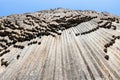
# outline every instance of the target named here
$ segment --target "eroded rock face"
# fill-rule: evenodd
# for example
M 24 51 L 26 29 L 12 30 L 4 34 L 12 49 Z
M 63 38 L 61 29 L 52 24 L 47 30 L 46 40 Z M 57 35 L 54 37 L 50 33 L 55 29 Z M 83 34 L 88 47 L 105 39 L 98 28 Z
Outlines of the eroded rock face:
M 101 13 L 94 11 L 86 10 L 82 11 L 78 10 L 71 10 L 59 8 L 57 9 L 49 10 L 39 11 L 41 12 L 29 13 L 14 15 L 12 15 L 0 18 L 0 57 L 2 57 L 1 60 L 1 66 L 3 66 L 8 67 L 10 63 L 6 58 L 4 59 L 4 55 L 10 53 L 12 49 L 10 48 L 16 48 L 22 50 L 26 47 L 28 46 L 28 47 L 35 44 L 40 45 L 43 43 L 40 41 L 38 41 L 42 39 L 42 37 L 52 36 L 51 37 L 56 39 L 63 34 L 63 32 L 68 30 L 69 34 L 72 35 L 73 39 L 76 40 L 80 38 L 83 43 L 81 42 L 83 45 L 87 46 L 87 49 L 85 46 L 86 51 L 88 48 L 90 53 L 91 50 L 91 54 L 94 53 L 94 46 L 91 46 L 90 48 L 91 43 L 98 40 L 98 37 L 99 37 L 103 36 L 100 41 L 104 40 L 103 41 L 102 45 L 101 43 L 100 45 L 100 49 L 98 49 L 104 56 L 103 58 L 107 60 L 109 60 L 110 59 L 109 54 L 106 54 L 109 52 L 109 48 L 113 46 L 114 45 L 116 41 L 120 39 L 120 35 L 118 35 L 120 28 L 120 17 L 108 13 L 102 12 Z M 88 35 L 93 33 L 95 32 L 94 36 L 93 36 L 92 35 L 88 41 L 88 39 L 86 36 L 90 37 Z M 16 59 L 19 60 L 21 56 L 21 54 L 17 54 Z M 103 31 L 105 34 L 98 32 L 96 32 L 101 30 L 103 30 Z M 68 29 L 72 29 L 73 27 L 73 32 L 71 31 L 70 33 Z M 100 35 L 97 37 L 93 38 L 96 34 Z M 67 34 L 67 36 L 62 36 L 65 38 L 66 38 L 70 35 Z M 104 29 L 107 30 L 111 30 L 107 32 L 105 32 Z M 92 44 L 97 46 L 96 42 Z M 109 35 L 109 37 L 104 36 L 106 35 Z M 93 42 L 91 38 L 95 39 L 94 40 Z M 81 48 L 78 43 L 77 47 L 78 46 Z M 82 23 L 86 23 L 84 24 L 82 25 Z M 89 41 L 90 39 L 91 41 L 90 43 Z M 101 45 L 102 46 L 104 47 L 101 48 Z M 56 41 L 59 42 L 60 40 Z M 91 23 L 94 22 L 94 24 Z M 95 27 L 92 26 L 96 25 L 95 26 Z M 81 28 L 82 26 L 84 27 L 82 28 Z M 84 28 L 85 26 L 85 29 L 82 29 Z M 74 33 L 74 35 L 71 34 Z M 83 50 L 82 48 L 81 51 Z
M 119 18 L 112 16 L 108 14 L 102 13 L 98 13 L 94 11 L 83 11 L 75 10 L 77 11 L 71 10 L 61 9 L 61 8 L 59 9 L 49 10 L 32 13 L 23 14 L 19 15 L 13 15 L 5 17 L 2 17 L 0 20 L 0 42 L 4 42 L 2 43 L 0 43 L 1 47 L 0 51 L 2 52 L 2 51 L 6 50 L 12 45 L 16 48 L 24 49 L 24 45 L 15 46 L 18 42 L 32 41 L 31 40 L 39 37 L 40 39 L 42 36 L 46 36 L 50 35 L 54 37 L 56 36 L 54 35 L 61 35 L 62 31 L 69 28 L 74 27 L 81 23 L 92 20 L 94 20 L 98 22 L 98 27 L 95 28 L 85 32 L 76 34 L 77 36 L 81 34 L 82 35 L 87 34 L 96 30 L 100 28 L 105 28 L 112 29 L 116 30 L 116 26 L 115 26 L 111 23 L 114 22 L 119 23 Z M 30 45 L 30 43 L 27 44 Z M 6 44 L 3 44 L 4 43 Z

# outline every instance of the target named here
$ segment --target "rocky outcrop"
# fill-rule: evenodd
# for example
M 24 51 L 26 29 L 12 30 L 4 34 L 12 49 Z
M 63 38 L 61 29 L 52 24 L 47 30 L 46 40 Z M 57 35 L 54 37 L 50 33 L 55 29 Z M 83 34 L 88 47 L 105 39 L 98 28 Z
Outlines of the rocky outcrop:
M 40 12 L 20 14 L 12 15 L 0 18 L 0 53 L 1 65 L 0 69 L 3 70 L 0 75 L 2 80 L 8 80 L 19 79 L 19 80 L 23 79 L 27 80 L 31 79 L 33 80 L 38 79 L 42 80 L 43 79 L 54 80 L 52 79 L 58 80 L 59 78 L 57 78 L 60 74 L 60 79 L 61 80 L 71 80 L 69 79 L 77 80 L 75 79 L 81 80 L 80 76 L 81 76 L 83 80 L 88 80 L 88 79 L 92 80 L 103 79 L 111 79 L 115 80 L 120 78 L 120 77 L 119 73 L 115 70 L 119 70 L 119 57 L 120 47 L 117 45 L 119 45 L 120 33 L 120 17 L 108 13 L 92 11 L 88 10 L 81 11 L 79 10 L 71 10 L 59 8 L 57 9 L 40 11 Z M 38 70 L 34 73 L 32 74 L 35 78 L 31 77 L 32 70 L 33 68 L 33 72 L 35 72 L 34 66 Z M 9 70 L 11 66 L 12 67 L 16 70 L 15 71 Z M 111 67 L 115 67 L 114 71 Z M 9 74 L 8 73 L 8 72 L 12 72 L 13 71 L 13 73 Z M 117 61 L 116 64 L 112 62 Z M 65 74 L 62 76 L 61 72 Z M 81 69 L 85 67 L 87 69 Z M 38 65 L 40 68 L 37 67 L 37 63 Z M 110 61 L 111 62 L 106 62 L 106 61 Z M 13 66 L 16 65 L 16 68 Z M 18 73 L 16 75 L 15 72 L 16 72 Z M 48 74 L 47 76 L 47 72 L 48 70 Z M 17 58 L 18 62 L 16 60 Z M 30 65 L 30 67 L 27 66 Z M 68 70 L 69 68 L 70 72 Z M 80 62 L 78 61 L 81 60 Z M 114 64 L 116 65 L 111 65 Z M 5 71 L 6 73 L 3 72 Z M 114 73 L 112 72 L 115 71 Z M 26 75 L 24 74 L 27 73 Z

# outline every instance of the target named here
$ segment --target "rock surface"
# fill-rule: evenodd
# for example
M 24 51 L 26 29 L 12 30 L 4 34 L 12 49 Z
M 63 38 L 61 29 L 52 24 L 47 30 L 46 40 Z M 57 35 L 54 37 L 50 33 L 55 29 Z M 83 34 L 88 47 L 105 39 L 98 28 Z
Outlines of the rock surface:
M 12 15 L 0 18 L 0 58 L 1 60 L 0 65 L 1 63 L 0 70 L 0 80 L 119 80 L 120 78 L 120 22 L 120 17 L 118 16 L 103 12 L 99 12 L 87 10 L 82 11 L 78 10 L 70 10 L 61 8 L 57 8 L 57 9 L 46 10 L 33 13 L 29 13 Z

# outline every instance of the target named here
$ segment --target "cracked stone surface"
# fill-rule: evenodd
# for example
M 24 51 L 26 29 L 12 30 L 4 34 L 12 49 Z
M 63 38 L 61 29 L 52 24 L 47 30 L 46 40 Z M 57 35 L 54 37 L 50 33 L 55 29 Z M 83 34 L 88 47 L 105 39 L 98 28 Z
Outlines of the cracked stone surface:
M 120 22 L 120 17 L 109 13 L 103 12 L 99 12 L 88 10 L 72 10 L 60 8 L 56 8 L 58 9 L 45 10 L 32 13 L 16 14 L 8 16 L 2 17 L 0 19 L 0 65 L 0 80 L 119 80 L 120 78 Z

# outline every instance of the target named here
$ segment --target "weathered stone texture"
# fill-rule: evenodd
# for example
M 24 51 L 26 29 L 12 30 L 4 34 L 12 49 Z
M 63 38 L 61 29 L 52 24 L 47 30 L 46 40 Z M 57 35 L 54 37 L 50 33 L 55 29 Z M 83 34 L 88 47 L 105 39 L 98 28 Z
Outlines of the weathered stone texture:
M 38 12 L 12 15 L 0 18 L 0 65 L 1 63 L 0 70 L 0 80 L 119 80 L 120 78 L 120 22 L 120 17 L 107 13 L 103 12 L 99 12 L 87 10 L 82 11 L 78 10 L 71 10 L 59 8 L 57 9 L 40 11 Z

